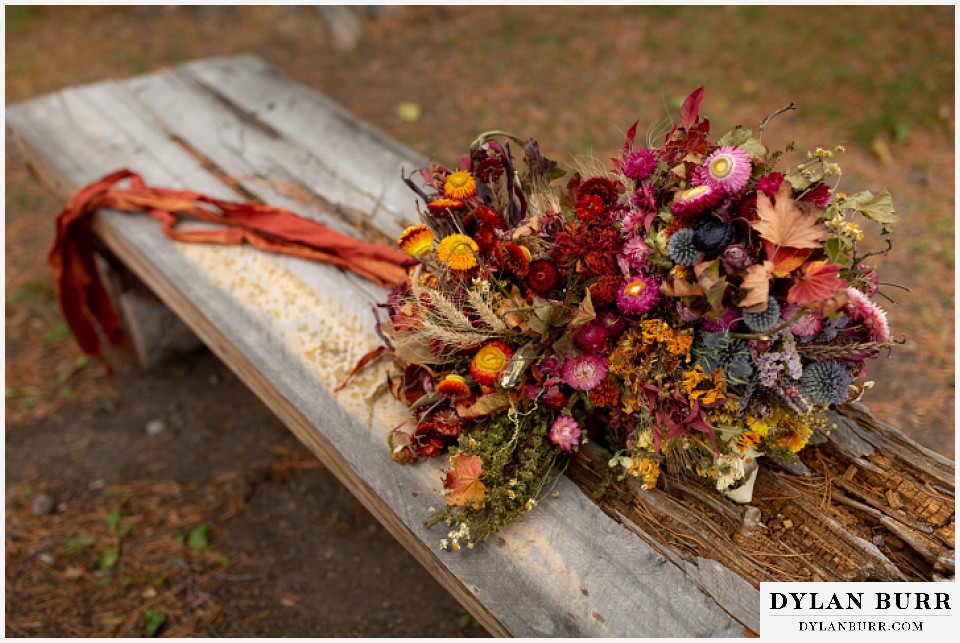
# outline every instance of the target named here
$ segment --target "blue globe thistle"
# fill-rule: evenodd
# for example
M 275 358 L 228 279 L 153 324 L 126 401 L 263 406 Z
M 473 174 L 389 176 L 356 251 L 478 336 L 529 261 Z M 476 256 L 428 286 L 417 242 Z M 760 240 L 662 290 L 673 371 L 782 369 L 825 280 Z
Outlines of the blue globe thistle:
M 755 313 L 744 311 L 743 315 L 743 319 L 748 328 L 754 332 L 759 333 L 765 332 L 777 326 L 781 321 L 781 311 L 778 301 L 771 296 L 768 296 L 767 307 L 764 311 Z
M 713 374 L 717 368 L 722 368 L 728 376 L 735 379 L 744 380 L 750 377 L 753 370 L 752 362 L 747 348 L 747 344 L 744 340 L 732 337 L 726 332 L 704 332 L 702 336 L 702 342 L 697 351 L 699 364 L 706 374 Z
M 667 245 L 667 249 L 671 260 L 680 265 L 687 266 L 694 266 L 700 255 L 700 251 L 695 247 L 694 240 L 694 231 L 689 228 L 681 228 L 675 232 L 670 238 Z
M 840 404 L 847 400 L 849 387 L 852 382 L 853 378 L 849 371 L 839 362 L 832 360 L 810 363 L 802 370 L 801 385 L 804 391 L 816 402 L 822 404 Z

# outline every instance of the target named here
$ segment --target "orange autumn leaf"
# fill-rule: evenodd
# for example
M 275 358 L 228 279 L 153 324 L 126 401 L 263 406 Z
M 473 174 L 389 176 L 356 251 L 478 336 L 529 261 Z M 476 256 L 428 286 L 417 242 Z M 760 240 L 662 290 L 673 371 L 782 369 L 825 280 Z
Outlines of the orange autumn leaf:
M 820 307 L 824 302 L 834 297 L 839 293 L 845 290 L 848 284 L 838 276 L 841 266 L 837 264 L 832 264 L 827 260 L 806 263 L 787 294 L 787 301 L 792 304 L 812 308 Z
M 452 469 L 446 473 L 443 483 L 444 488 L 450 492 L 445 501 L 448 505 L 463 506 L 469 503 L 475 509 L 481 507 L 486 490 L 486 485 L 479 479 L 482 472 L 482 459 L 478 456 L 469 456 L 462 454 L 458 454 L 451 457 Z
M 759 220 L 749 224 L 759 233 L 762 238 L 777 246 L 800 249 L 818 249 L 829 236 L 829 231 L 824 225 L 817 223 L 818 211 L 807 204 L 798 205 L 792 198 L 791 188 L 788 182 L 784 182 L 777 193 L 775 202 L 760 190 L 757 195 L 757 215 Z
M 804 263 L 811 253 L 812 249 L 800 249 L 785 247 L 778 247 L 768 241 L 764 240 L 764 246 L 767 258 L 773 265 L 772 274 L 776 277 L 780 278 L 787 277 Z

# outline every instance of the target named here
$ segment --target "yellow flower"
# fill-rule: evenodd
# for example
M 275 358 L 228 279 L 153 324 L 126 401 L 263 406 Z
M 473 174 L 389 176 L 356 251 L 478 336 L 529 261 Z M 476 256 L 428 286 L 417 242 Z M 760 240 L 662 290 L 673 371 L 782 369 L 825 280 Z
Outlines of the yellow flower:
M 718 368 L 712 376 L 705 375 L 701 365 L 697 365 L 692 369 L 683 373 L 683 390 L 687 395 L 692 406 L 695 400 L 699 400 L 701 403 L 708 404 L 725 399 L 725 382 L 723 370 Z
M 476 182 L 472 174 L 466 171 L 455 171 L 446 178 L 443 188 L 445 196 L 451 199 L 464 200 L 472 196 L 476 193 Z
M 461 234 L 451 234 L 441 240 L 437 248 L 437 256 L 440 262 L 446 264 L 453 270 L 467 270 L 477 265 L 477 259 L 476 254 L 479 250 L 477 244 L 468 236 Z
M 411 256 L 417 258 L 422 258 L 428 254 L 432 250 L 435 237 L 433 232 L 426 225 L 415 225 L 409 227 L 403 232 L 398 241 L 398 245 L 402 251 Z

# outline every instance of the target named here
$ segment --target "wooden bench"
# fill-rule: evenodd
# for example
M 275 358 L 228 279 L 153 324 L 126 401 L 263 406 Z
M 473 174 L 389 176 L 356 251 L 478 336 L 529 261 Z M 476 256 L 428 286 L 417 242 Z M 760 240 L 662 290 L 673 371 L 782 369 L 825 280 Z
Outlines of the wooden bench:
M 390 461 L 385 435 L 406 417 L 405 408 L 388 396 L 373 396 L 385 375 L 384 366 L 369 369 L 341 393 L 333 393 L 352 365 L 377 343 L 370 307 L 385 297 L 385 290 L 334 268 L 244 248 L 188 245 L 168 241 L 155 220 L 142 216 L 104 212 L 94 225 L 111 261 L 128 267 L 174 314 L 156 317 L 157 306 L 138 294 L 123 307 L 144 364 L 156 360 L 160 342 L 189 345 L 189 334 L 176 331 L 178 317 L 250 387 L 433 575 L 493 634 L 527 636 L 741 636 L 759 631 L 759 582 L 785 580 L 925 580 L 953 576 L 954 463 L 916 444 L 895 429 L 875 422 L 863 407 L 849 405 L 834 417 L 837 427 L 800 465 L 764 466 L 751 504 L 743 508 L 691 483 L 671 479 L 668 491 L 633 492 L 595 501 L 591 494 L 608 456 L 596 448 L 585 449 L 556 488 L 559 494 L 475 549 L 452 554 L 438 549 L 444 527 L 424 528 L 430 506 L 440 506 L 441 460 L 403 467 Z M 414 213 L 414 197 L 400 179 L 401 172 L 424 166 L 426 159 L 359 120 L 317 92 L 291 82 L 254 56 L 200 61 L 129 80 L 74 88 L 7 108 L 7 128 L 37 172 L 63 196 L 113 170 L 129 166 L 151 185 L 188 188 L 226 199 L 254 198 L 290 209 L 365 239 L 392 243 Z

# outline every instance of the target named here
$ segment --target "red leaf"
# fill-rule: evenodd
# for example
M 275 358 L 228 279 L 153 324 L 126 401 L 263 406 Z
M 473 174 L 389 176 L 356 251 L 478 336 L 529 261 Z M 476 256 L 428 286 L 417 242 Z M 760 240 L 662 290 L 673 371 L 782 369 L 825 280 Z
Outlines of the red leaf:
M 704 87 L 701 86 L 686 98 L 681 108 L 681 126 L 686 129 L 690 129 L 695 125 L 699 115 L 699 110 L 704 94 Z
M 458 454 L 451 457 L 452 469 L 446 473 L 443 484 L 444 488 L 451 492 L 444 500 L 448 505 L 463 506 L 469 503 L 475 508 L 479 508 L 482 504 L 486 490 L 486 486 L 480 479 L 483 461 L 479 456 L 469 456 L 462 454 Z
M 826 259 L 805 264 L 788 293 L 787 300 L 791 304 L 803 306 L 810 308 L 818 308 L 822 306 L 824 301 L 834 298 L 837 294 L 846 289 L 847 283 L 837 276 L 842 267 L 837 264 L 831 264 Z

